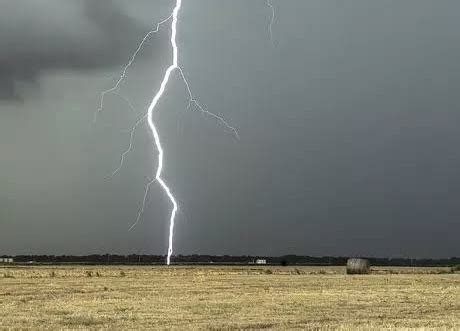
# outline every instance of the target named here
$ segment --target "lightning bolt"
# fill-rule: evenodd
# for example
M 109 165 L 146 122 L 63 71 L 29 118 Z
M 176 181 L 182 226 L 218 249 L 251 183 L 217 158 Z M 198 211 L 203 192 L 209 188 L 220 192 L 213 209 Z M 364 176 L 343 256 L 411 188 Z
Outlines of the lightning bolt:
M 121 74 L 115 85 L 101 93 L 100 100 L 100 105 L 94 115 L 93 122 L 97 122 L 97 118 L 104 106 L 104 99 L 107 94 L 116 92 L 126 75 L 129 68 L 132 64 L 145 43 L 151 35 L 159 31 L 160 26 L 172 19 L 171 28 L 171 36 L 170 41 L 172 48 L 172 62 L 165 72 L 158 91 L 154 96 L 150 104 L 146 113 L 136 121 L 130 131 L 129 147 L 121 154 L 119 166 L 110 174 L 113 176 L 117 174 L 123 166 L 124 161 L 128 153 L 132 150 L 136 128 L 147 118 L 149 128 L 152 133 L 158 157 L 158 165 L 154 177 L 146 184 L 142 204 L 140 208 L 135 222 L 130 226 L 129 231 L 137 225 L 143 214 L 151 185 L 155 182 L 159 183 L 171 203 L 172 207 L 169 220 L 169 233 L 168 242 L 167 265 L 169 265 L 173 251 L 173 242 L 175 221 L 175 217 L 178 210 L 178 204 L 171 190 L 162 177 L 163 164 L 164 158 L 164 151 L 161 144 L 160 137 L 153 118 L 154 111 L 157 104 L 163 95 L 172 72 L 177 69 L 185 85 L 189 99 L 187 109 L 190 109 L 193 103 L 195 109 L 213 118 L 219 122 L 239 140 L 239 136 L 237 130 L 232 126 L 221 116 L 208 111 L 205 107 L 200 104 L 193 94 L 183 70 L 178 64 L 178 49 L 176 41 L 178 16 L 182 5 L 182 0 L 176 0 L 175 6 L 171 14 L 165 19 L 156 24 L 156 28 L 148 32 L 142 40 L 126 65 L 124 66 Z M 129 106 L 133 111 L 134 108 L 130 101 L 122 95 L 118 94 Z
M 154 182 L 156 178 L 152 179 L 147 183 L 145 188 L 143 200 L 142 205 L 138 212 L 138 214 L 136 220 L 130 227 L 128 230 L 129 231 L 130 231 L 137 225 L 141 218 L 144 212 L 146 202 L 148 194 L 150 190 L 150 187 Z
M 150 36 L 158 32 L 161 25 L 165 23 L 171 19 L 172 14 L 166 18 L 158 23 L 157 22 L 156 28 L 148 32 L 141 41 L 133 54 L 127 64 L 123 67 L 122 72 L 116 83 L 109 89 L 105 90 L 101 92 L 100 101 L 100 105 L 94 114 L 93 123 L 96 123 L 99 113 L 103 110 L 104 104 L 104 100 L 106 95 L 117 90 L 125 77 L 129 68 L 133 63 L 138 54 L 141 50 L 146 41 L 150 38 Z
M 121 155 L 120 160 L 120 162 L 117 168 L 111 173 L 109 177 L 113 177 L 114 176 L 120 171 L 124 164 L 124 161 L 128 153 L 132 150 L 134 142 L 135 131 L 138 126 L 147 118 L 147 114 L 144 114 L 143 116 L 139 118 L 131 129 L 130 132 L 129 146 L 128 147 Z
M 164 92 L 172 71 L 178 67 L 178 51 L 176 42 L 177 26 L 178 14 L 181 7 L 182 0 L 177 0 L 176 4 L 173 10 L 171 28 L 171 44 L 173 51 L 173 62 L 166 70 L 158 91 L 153 98 L 151 103 L 148 108 L 147 117 L 149 126 L 154 138 L 155 143 L 158 154 L 158 165 L 155 178 L 163 189 L 171 202 L 173 207 L 170 216 L 170 220 L 167 259 L 167 265 L 170 265 L 170 260 L 173 250 L 173 238 L 175 221 L 175 217 L 178 207 L 176 200 L 170 189 L 161 176 L 163 167 L 164 152 L 161 143 L 158 131 L 153 120 L 153 115 L 154 109 Z
M 272 26 L 274 22 L 275 16 L 275 11 L 274 7 L 271 3 L 270 0 L 266 0 L 266 5 L 270 8 L 271 12 L 271 17 L 268 28 L 269 34 L 269 36 L 270 42 L 274 43 L 273 42 L 273 37 Z
M 211 112 L 207 110 L 199 103 L 195 97 L 194 97 L 189 84 L 187 80 L 181 67 L 177 66 L 179 67 L 176 67 L 179 71 L 186 88 L 189 95 L 189 100 L 188 104 L 187 109 L 191 109 L 190 108 L 193 103 L 199 111 L 217 120 L 227 129 L 234 134 L 234 136 L 238 139 L 239 139 L 239 135 L 237 130 L 226 121 L 223 117 Z

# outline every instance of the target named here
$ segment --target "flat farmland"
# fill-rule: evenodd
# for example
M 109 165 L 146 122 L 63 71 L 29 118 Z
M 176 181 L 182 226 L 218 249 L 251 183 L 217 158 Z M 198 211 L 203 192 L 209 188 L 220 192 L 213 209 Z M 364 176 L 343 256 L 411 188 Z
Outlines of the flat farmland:
M 31 265 L 27 266 L 0 266 L 0 328 L 60 329 L 64 328 L 127 329 L 284 329 L 327 328 L 357 329 L 380 328 L 460 328 L 460 275 L 448 273 L 448 268 L 373 268 L 372 275 L 345 275 L 345 267 L 209 266 L 47 266 Z

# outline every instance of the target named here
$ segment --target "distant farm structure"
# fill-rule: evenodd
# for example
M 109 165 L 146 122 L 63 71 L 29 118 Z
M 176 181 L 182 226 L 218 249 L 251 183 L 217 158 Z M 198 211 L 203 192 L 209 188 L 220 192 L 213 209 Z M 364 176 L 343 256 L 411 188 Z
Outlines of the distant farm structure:
M 370 270 L 370 265 L 369 260 L 360 258 L 349 258 L 347 262 L 346 269 L 346 273 L 349 274 L 368 274 Z
M 266 259 L 257 259 L 255 262 L 255 264 L 263 265 L 267 264 L 267 263 Z
M 10 257 L 0 257 L 0 263 L 13 263 L 14 261 L 14 259 Z

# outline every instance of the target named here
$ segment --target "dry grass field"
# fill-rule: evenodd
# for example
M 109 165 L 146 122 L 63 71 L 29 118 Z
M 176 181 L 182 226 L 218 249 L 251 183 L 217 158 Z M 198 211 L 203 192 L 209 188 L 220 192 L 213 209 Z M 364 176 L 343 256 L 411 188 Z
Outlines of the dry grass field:
M 417 268 L 377 268 L 372 275 L 345 275 L 343 267 L 268 267 L 242 266 L 228 267 L 174 266 L 0 266 L 0 328 L 59 329 L 102 329 L 235 329 L 277 329 L 334 328 L 348 329 L 387 328 L 445 328 L 460 329 L 460 274 L 448 274 L 439 269 Z

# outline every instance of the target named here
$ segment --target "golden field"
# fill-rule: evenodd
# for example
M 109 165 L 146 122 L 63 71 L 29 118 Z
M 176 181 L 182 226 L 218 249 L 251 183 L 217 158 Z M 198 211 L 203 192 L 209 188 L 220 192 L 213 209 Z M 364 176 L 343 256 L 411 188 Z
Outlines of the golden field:
M 360 329 L 377 328 L 444 328 L 460 329 L 460 274 L 447 274 L 447 269 L 413 268 L 373 268 L 374 275 L 345 275 L 345 267 L 337 267 L 175 266 L 32 266 L 0 266 L 0 328 L 57 329 L 157 329 L 291 329 L 322 328 Z

